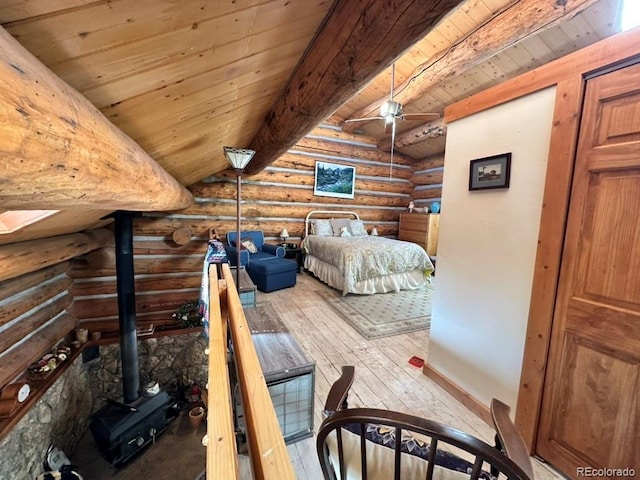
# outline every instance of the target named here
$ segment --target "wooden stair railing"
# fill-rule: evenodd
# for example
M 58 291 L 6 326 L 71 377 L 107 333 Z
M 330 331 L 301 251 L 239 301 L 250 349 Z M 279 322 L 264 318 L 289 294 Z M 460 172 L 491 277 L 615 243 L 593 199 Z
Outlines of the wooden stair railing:
M 223 281 L 219 282 L 215 264 L 209 271 L 210 298 L 209 305 L 209 344 L 208 367 L 207 404 L 207 439 L 206 470 L 208 479 L 238 479 L 238 465 L 237 452 L 234 428 L 234 416 L 232 408 L 231 386 L 227 364 L 227 324 L 226 319 L 222 314 L 221 304 L 227 290 Z
M 222 280 L 218 280 L 216 268 L 210 268 L 209 343 L 209 364 L 207 442 L 207 479 L 235 479 L 239 475 L 234 428 L 234 417 L 232 407 L 232 392 L 227 365 L 227 327 L 230 331 L 238 380 L 242 399 L 249 453 L 254 478 L 260 480 L 278 479 L 283 480 L 295 480 L 295 474 L 273 406 L 237 291 L 230 268 L 227 264 L 222 264 Z

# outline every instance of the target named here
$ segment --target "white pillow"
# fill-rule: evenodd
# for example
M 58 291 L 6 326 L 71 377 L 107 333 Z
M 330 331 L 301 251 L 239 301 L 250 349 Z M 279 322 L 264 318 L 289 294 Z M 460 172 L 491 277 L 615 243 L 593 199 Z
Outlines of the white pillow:
M 349 225 L 349 229 L 353 236 L 363 236 L 368 235 L 367 231 L 362 220 L 350 220 Z
M 252 254 L 257 253 L 257 248 L 252 239 L 241 239 L 241 246 Z
M 333 234 L 332 226 L 330 221 L 325 219 L 317 219 L 314 224 L 315 229 L 312 229 L 313 234 L 320 236 L 332 236 Z

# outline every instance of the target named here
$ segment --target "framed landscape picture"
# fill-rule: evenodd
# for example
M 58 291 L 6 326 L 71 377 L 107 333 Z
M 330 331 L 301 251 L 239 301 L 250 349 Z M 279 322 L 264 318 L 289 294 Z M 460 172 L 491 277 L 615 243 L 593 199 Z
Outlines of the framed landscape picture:
M 502 154 L 478 159 L 470 161 L 469 186 L 469 190 L 476 190 L 509 188 L 510 175 L 511 153 Z
M 315 165 L 314 195 L 321 196 L 344 198 L 354 198 L 355 184 L 355 167 L 318 161 Z

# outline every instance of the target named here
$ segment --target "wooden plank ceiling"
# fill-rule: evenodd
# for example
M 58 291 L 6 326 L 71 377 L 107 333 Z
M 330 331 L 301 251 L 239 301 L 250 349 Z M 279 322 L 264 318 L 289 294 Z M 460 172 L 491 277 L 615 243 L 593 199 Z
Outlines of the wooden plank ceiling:
M 468 0 L 395 62 L 394 99 L 404 105 L 404 112 L 434 112 L 442 114 L 447 105 L 619 32 L 621 0 Z M 380 103 L 389 98 L 391 71 L 390 67 L 358 94 L 336 111 L 333 120 L 342 125 L 343 120 L 377 115 Z M 399 121 L 396 143 L 397 151 L 416 159 L 444 152 L 444 137 L 416 134 L 421 129 L 427 131 L 427 126 L 415 121 Z M 390 142 L 382 121 L 352 124 L 344 126 L 349 131 L 357 130 L 382 141 L 378 144 L 389 151 Z
M 0 2 L 0 24 L 51 70 L 88 99 L 183 185 L 189 185 L 228 167 L 222 153 L 222 145 L 249 147 L 282 93 L 294 97 L 300 90 L 283 90 L 306 51 L 321 26 L 341 33 L 339 26 L 323 23 L 326 16 L 345 2 L 325 0 L 136 0 L 13 0 Z M 387 35 L 386 42 L 397 43 L 378 59 L 380 72 L 396 58 L 395 89 L 406 112 L 443 111 L 445 106 L 468 95 L 617 32 L 618 0 L 465 0 L 414 46 L 402 45 L 409 35 Z M 337 110 L 329 121 L 340 124 L 344 119 L 373 114 L 389 93 L 390 69 L 386 69 Z M 421 127 L 420 123 L 399 121 L 399 151 L 417 160 L 444 151 L 444 136 L 401 135 Z M 347 3 L 364 18 L 357 28 L 367 28 L 368 12 L 376 11 L 374 18 L 398 18 L 399 14 L 384 2 L 353 0 Z M 62 212 L 56 216 L 57 225 L 68 224 L 71 232 L 90 225 L 106 213 L 102 211 L 93 216 Z M 383 144 L 390 145 L 380 121 L 351 125 Z M 295 109 L 288 121 L 308 122 L 309 110 Z M 449 8 L 458 1 L 432 0 L 432 8 Z M 424 2 L 404 0 L 393 3 L 410 9 L 413 2 L 424 6 Z M 382 21 L 366 33 L 372 37 L 380 33 Z M 48 233 L 70 233 L 60 226 Z M 365 85 L 356 83 L 350 86 L 355 91 Z

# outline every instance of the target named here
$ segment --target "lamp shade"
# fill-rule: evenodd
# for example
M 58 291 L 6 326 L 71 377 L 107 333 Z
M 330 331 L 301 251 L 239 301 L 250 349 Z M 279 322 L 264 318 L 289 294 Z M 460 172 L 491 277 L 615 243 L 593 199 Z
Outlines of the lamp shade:
M 247 149 L 223 146 L 223 150 L 230 164 L 236 169 L 244 169 L 255 154 L 255 151 Z
M 284 239 L 289 238 L 289 234 L 286 228 L 284 228 L 280 234 L 280 238 Z

